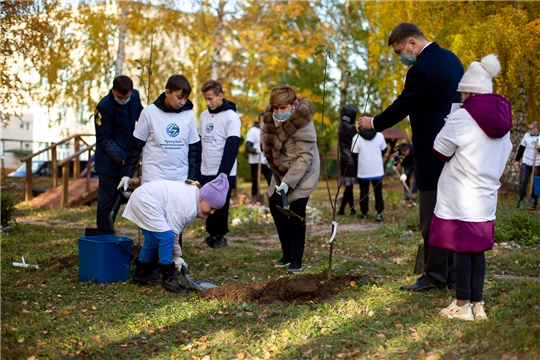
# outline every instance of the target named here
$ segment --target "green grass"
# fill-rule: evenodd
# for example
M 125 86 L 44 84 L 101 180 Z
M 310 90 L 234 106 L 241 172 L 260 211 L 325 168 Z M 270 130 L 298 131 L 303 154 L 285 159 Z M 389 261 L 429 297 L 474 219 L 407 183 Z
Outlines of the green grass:
M 17 221 L 1 238 L 2 256 L 2 329 L 1 354 L 4 359 L 25 359 L 32 356 L 39 359 L 89 358 L 98 359 L 230 359 L 242 355 L 247 359 L 330 359 L 352 356 L 368 359 L 486 359 L 516 356 L 520 359 L 538 359 L 540 355 L 540 282 L 526 278 L 540 276 L 540 247 L 534 237 L 540 224 L 538 213 L 513 210 L 514 197 L 501 196 L 496 227 L 496 241 L 514 242 L 528 247 L 506 249 L 498 247 L 488 253 L 485 298 L 489 321 L 471 323 L 439 318 L 436 312 L 451 301 L 453 294 L 445 290 L 419 294 L 399 291 L 399 286 L 416 280 L 413 271 L 416 246 L 422 241 L 417 222 L 418 210 L 401 202 L 399 187 L 389 181 L 385 188 L 386 200 L 385 223 L 378 230 L 367 232 L 337 232 L 333 262 L 333 275 L 356 274 L 362 276 L 354 285 L 340 290 L 329 300 L 289 304 L 276 303 L 264 306 L 249 302 L 202 300 L 194 293 L 179 295 L 165 292 L 159 287 L 140 287 L 127 282 L 100 285 L 78 281 L 77 238 L 83 235 L 84 227 L 94 227 L 95 205 L 75 209 L 53 210 L 19 209 Z M 208 249 L 202 241 L 206 235 L 203 221 L 198 220 L 184 233 L 185 253 L 192 276 L 220 284 L 263 284 L 283 276 L 285 271 L 268 265 L 280 256 L 277 240 L 268 242 L 275 233 L 273 225 L 258 217 L 231 228 L 230 239 L 236 239 L 229 247 L 219 250 Z M 326 275 L 328 268 L 328 241 L 332 219 L 325 186 L 322 182 L 309 203 L 321 212 L 322 222 L 308 227 L 304 266 L 307 273 Z M 119 234 L 135 235 L 136 226 L 119 217 L 116 224 Z M 250 214 L 247 204 L 239 200 L 231 212 L 231 217 L 245 218 Z M 19 260 L 22 255 L 29 264 L 39 264 L 39 269 L 15 268 L 11 263 Z M 356 223 L 356 218 L 347 215 L 339 224 Z M 328 235 L 312 235 L 314 229 L 328 229 Z M 242 184 L 237 193 L 249 193 L 249 184 Z M 500 275 L 510 275 L 524 278 L 510 279 Z M 410 230 L 412 235 L 400 236 Z

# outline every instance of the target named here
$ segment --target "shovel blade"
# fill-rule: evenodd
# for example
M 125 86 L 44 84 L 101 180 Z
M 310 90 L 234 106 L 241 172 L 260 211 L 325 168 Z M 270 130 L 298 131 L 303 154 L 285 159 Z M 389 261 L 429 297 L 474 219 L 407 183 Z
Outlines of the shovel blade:
M 296 214 L 291 210 L 290 209 L 281 207 L 279 206 L 280 205 L 276 206 L 279 210 L 282 213 L 287 216 L 291 217 L 295 217 L 303 221 L 305 221 L 305 219 Z

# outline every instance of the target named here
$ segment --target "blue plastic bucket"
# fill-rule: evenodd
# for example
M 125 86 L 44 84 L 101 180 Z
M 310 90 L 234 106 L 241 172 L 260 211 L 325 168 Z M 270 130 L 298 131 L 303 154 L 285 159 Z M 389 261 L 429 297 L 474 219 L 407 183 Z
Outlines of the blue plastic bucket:
M 533 178 L 533 194 L 536 196 L 540 196 L 540 176 L 537 176 Z
M 106 235 L 99 236 L 87 236 L 78 238 L 78 243 L 79 253 L 78 257 L 79 263 L 79 280 L 84 281 L 90 281 L 95 280 L 99 284 L 129 280 L 130 270 L 132 245 L 133 239 L 124 236 Z

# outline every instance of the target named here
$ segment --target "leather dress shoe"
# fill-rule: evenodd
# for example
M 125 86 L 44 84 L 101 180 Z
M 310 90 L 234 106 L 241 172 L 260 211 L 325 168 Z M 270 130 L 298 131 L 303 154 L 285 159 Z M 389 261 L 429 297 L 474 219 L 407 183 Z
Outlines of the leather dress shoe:
M 412 285 L 406 285 L 402 286 L 399 288 L 400 290 L 413 291 L 419 292 L 422 291 L 426 291 L 434 289 L 438 289 L 438 287 L 428 282 L 422 277 L 414 284 Z

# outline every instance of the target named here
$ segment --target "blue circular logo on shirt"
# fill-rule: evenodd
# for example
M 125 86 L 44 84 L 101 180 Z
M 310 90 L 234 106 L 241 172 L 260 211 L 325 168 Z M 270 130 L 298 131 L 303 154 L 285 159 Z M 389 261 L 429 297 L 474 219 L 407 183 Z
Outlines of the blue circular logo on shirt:
M 206 132 L 208 133 L 212 132 L 214 128 L 214 124 L 213 123 L 209 123 L 206 127 Z
M 177 124 L 173 123 L 172 123 L 167 126 L 167 134 L 171 137 L 175 137 L 179 135 L 179 128 Z

